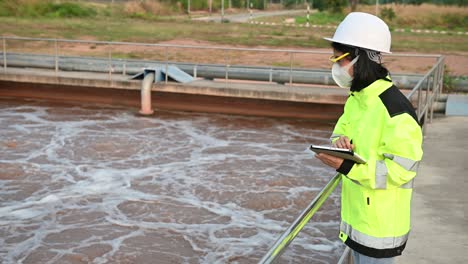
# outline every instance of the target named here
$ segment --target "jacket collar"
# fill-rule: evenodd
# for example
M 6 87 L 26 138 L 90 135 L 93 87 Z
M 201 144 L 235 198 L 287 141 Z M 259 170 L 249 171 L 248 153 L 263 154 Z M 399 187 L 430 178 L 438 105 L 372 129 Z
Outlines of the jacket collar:
M 390 81 L 384 79 L 380 79 L 375 81 L 371 84 L 363 89 L 359 91 L 350 92 L 350 95 L 354 97 L 358 102 L 360 105 L 364 106 L 368 106 L 373 102 L 374 102 L 376 97 L 377 97 L 383 92 L 392 86 L 393 84 L 391 81 L 390 77 L 387 77 Z

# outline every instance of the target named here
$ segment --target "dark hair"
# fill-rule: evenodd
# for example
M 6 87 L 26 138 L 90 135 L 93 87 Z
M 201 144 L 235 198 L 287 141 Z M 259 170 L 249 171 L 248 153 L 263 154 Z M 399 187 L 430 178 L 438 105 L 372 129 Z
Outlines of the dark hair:
M 359 54 L 359 59 L 353 66 L 353 70 L 354 74 L 353 79 L 350 90 L 353 91 L 359 91 L 363 89 L 371 84 L 375 81 L 379 79 L 384 79 L 389 80 L 386 78 L 389 74 L 389 72 L 383 65 L 370 60 L 365 50 L 360 48 L 346 45 L 334 42 L 331 43 L 332 47 L 336 50 L 345 53 L 349 53 L 348 59 L 352 60 Z

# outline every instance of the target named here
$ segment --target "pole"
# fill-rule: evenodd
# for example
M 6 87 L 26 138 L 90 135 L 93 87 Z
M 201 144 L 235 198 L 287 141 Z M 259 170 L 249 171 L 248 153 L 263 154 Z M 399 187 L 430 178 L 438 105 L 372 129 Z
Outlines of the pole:
M 109 57 L 108 56 L 109 66 L 109 79 L 111 82 L 112 78 L 112 45 L 109 41 L 108 45 L 108 49 L 109 49 L 108 53 Z
M 292 76 L 293 60 L 293 54 L 294 53 L 290 52 L 290 74 L 289 78 L 290 76 L 289 82 L 290 86 L 292 83 L 292 78 L 293 80 Z
M 226 64 L 225 71 L 225 84 L 227 87 L 228 77 L 229 79 L 228 74 L 228 73 L 230 65 L 229 64 L 230 60 L 229 55 L 229 50 L 225 50 L 225 60 Z
M 189 16 L 190 14 L 190 8 L 191 0 L 188 0 L 187 3 L 187 12 Z
M 281 236 L 279 237 L 275 243 L 258 263 L 259 264 L 269 264 L 274 262 L 278 258 L 304 227 L 308 223 L 310 219 L 321 206 L 333 191 L 339 183 L 341 179 L 341 174 L 337 173 L 326 185 L 308 206 L 295 220 Z
M 310 7 L 307 3 L 307 14 L 306 18 L 307 18 L 306 26 L 309 27 L 310 25 L 310 15 L 309 17 L 310 11 Z
M 379 0 L 376 0 L 376 9 L 375 13 L 376 11 L 376 17 L 378 15 L 379 11 Z
M 165 84 L 169 83 L 168 82 L 168 60 L 169 58 L 168 47 L 166 47 L 166 59 L 165 70 L 166 68 L 165 75 Z
M 54 42 L 54 49 L 55 57 L 54 55 L 55 59 L 55 73 L 59 72 L 58 71 L 58 46 L 57 39 L 55 39 Z
M 6 51 L 6 40 L 4 36 L 3 38 L 3 60 L 4 72 L 6 72 L 7 66 Z
M 225 22 L 224 21 L 224 0 L 221 0 L 221 23 Z

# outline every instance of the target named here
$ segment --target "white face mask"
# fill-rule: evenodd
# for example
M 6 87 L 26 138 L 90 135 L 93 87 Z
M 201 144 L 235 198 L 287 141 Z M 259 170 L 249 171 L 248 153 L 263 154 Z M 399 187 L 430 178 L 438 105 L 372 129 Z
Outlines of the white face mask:
M 343 67 L 340 66 L 338 62 L 335 62 L 332 67 L 332 77 L 339 87 L 343 88 L 350 88 L 353 78 L 348 72 L 350 68 L 351 67 L 356 63 L 359 57 L 358 55 L 357 57 L 353 59 L 350 63 Z

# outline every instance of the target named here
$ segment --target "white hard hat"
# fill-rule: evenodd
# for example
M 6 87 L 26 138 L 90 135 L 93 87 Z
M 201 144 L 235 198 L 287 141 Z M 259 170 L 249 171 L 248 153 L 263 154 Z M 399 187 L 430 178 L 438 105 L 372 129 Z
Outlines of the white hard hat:
M 323 38 L 326 40 L 343 44 L 377 51 L 386 53 L 390 53 L 391 39 L 391 35 L 387 24 L 379 18 L 371 14 L 359 12 L 352 12 L 347 15 L 344 20 L 340 23 L 335 32 L 333 38 Z

